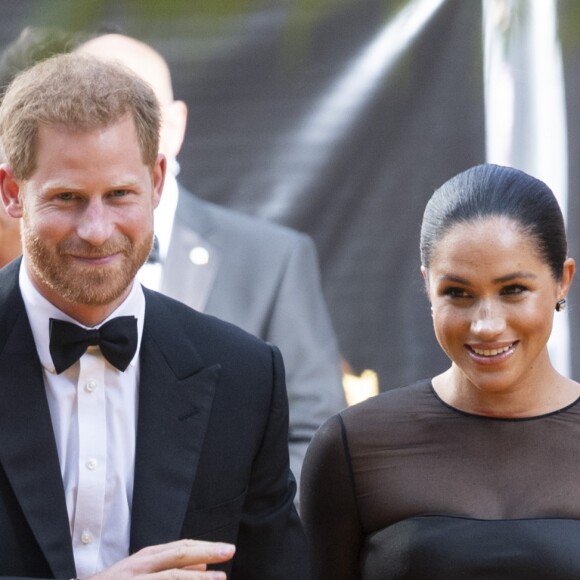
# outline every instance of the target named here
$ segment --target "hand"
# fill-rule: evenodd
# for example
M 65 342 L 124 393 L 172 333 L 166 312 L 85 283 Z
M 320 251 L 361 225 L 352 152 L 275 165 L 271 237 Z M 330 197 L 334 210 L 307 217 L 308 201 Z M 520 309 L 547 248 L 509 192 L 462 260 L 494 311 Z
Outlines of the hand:
M 86 580 L 124 580 L 128 579 L 155 580 L 226 580 L 226 573 L 218 571 L 207 571 L 207 564 L 224 562 L 231 559 L 235 552 L 235 546 L 231 544 L 190 540 L 181 540 L 173 542 L 147 547 L 121 561 L 109 568 L 91 577 Z

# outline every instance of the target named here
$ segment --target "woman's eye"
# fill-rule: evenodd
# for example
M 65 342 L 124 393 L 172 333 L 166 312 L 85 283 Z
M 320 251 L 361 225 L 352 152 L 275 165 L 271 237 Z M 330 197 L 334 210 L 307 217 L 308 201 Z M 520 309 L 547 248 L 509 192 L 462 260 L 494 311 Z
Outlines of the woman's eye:
M 520 285 L 515 284 L 517 285 L 512 285 L 502 288 L 501 293 L 502 295 L 515 296 L 521 295 L 523 293 L 528 289 L 524 286 Z
M 449 296 L 453 298 L 464 298 L 469 297 L 469 294 L 464 289 L 457 287 L 450 287 L 445 289 L 443 293 L 445 296 Z

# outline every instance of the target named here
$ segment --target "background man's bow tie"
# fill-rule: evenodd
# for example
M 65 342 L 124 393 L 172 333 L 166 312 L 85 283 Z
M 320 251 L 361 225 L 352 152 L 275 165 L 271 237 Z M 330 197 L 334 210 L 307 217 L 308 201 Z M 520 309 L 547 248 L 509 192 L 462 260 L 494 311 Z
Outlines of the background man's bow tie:
M 152 248 L 148 257 L 147 263 L 153 264 L 157 263 L 161 263 L 160 245 L 158 237 L 155 235 L 153 239 Z
M 98 345 L 104 357 L 114 366 L 121 371 L 125 371 L 135 354 L 137 346 L 137 319 L 132 316 L 121 316 L 107 322 L 97 329 L 86 329 L 76 324 L 51 318 L 49 324 L 50 343 L 49 344 L 50 352 L 57 374 L 61 373 L 77 361 L 86 351 L 89 346 Z

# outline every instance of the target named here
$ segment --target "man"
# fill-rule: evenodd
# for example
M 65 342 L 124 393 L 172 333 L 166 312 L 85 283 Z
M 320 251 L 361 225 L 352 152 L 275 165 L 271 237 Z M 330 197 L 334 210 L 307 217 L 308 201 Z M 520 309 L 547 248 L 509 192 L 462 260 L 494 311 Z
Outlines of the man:
M 0 135 L 7 163 L 0 166 L 0 192 L 8 215 L 21 220 L 23 257 L 0 270 L 0 576 L 58 578 L 171 578 L 253 580 L 270 578 L 300 580 L 309 578 L 304 539 L 293 501 L 295 485 L 288 469 L 287 411 L 282 360 L 277 349 L 228 324 L 134 283 L 134 276 L 150 253 L 153 236 L 153 211 L 159 201 L 166 169 L 165 157 L 159 153 L 159 103 L 148 85 L 124 68 L 86 56 L 71 54 L 50 58 L 17 77 L 8 90 L 0 107 Z
M 307 236 L 280 226 L 264 222 L 201 200 L 177 184 L 172 170 L 168 173 L 161 205 L 156 211 L 155 225 L 163 264 L 147 265 L 141 273 L 142 282 L 197 309 L 231 322 L 269 342 L 277 345 L 283 354 L 286 368 L 290 416 L 289 440 L 291 468 L 298 480 L 307 444 L 323 421 L 346 406 L 341 377 L 338 347 L 321 290 L 316 254 L 313 244 Z M 174 100 L 169 68 L 160 54 L 144 43 L 119 34 L 105 34 L 84 43 L 78 50 L 101 58 L 118 60 L 133 70 L 152 86 L 162 106 L 163 118 L 161 150 L 170 160 L 169 168 L 177 167 L 175 160 L 181 148 L 186 128 L 187 111 L 185 103 Z

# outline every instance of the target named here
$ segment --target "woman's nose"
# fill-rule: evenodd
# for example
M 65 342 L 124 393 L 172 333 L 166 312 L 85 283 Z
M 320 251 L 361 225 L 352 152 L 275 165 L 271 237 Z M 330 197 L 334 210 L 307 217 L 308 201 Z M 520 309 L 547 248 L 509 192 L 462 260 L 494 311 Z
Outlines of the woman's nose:
M 471 332 L 480 336 L 495 336 L 500 334 L 506 329 L 506 324 L 504 316 L 499 312 L 487 305 L 479 309 L 471 324 Z

